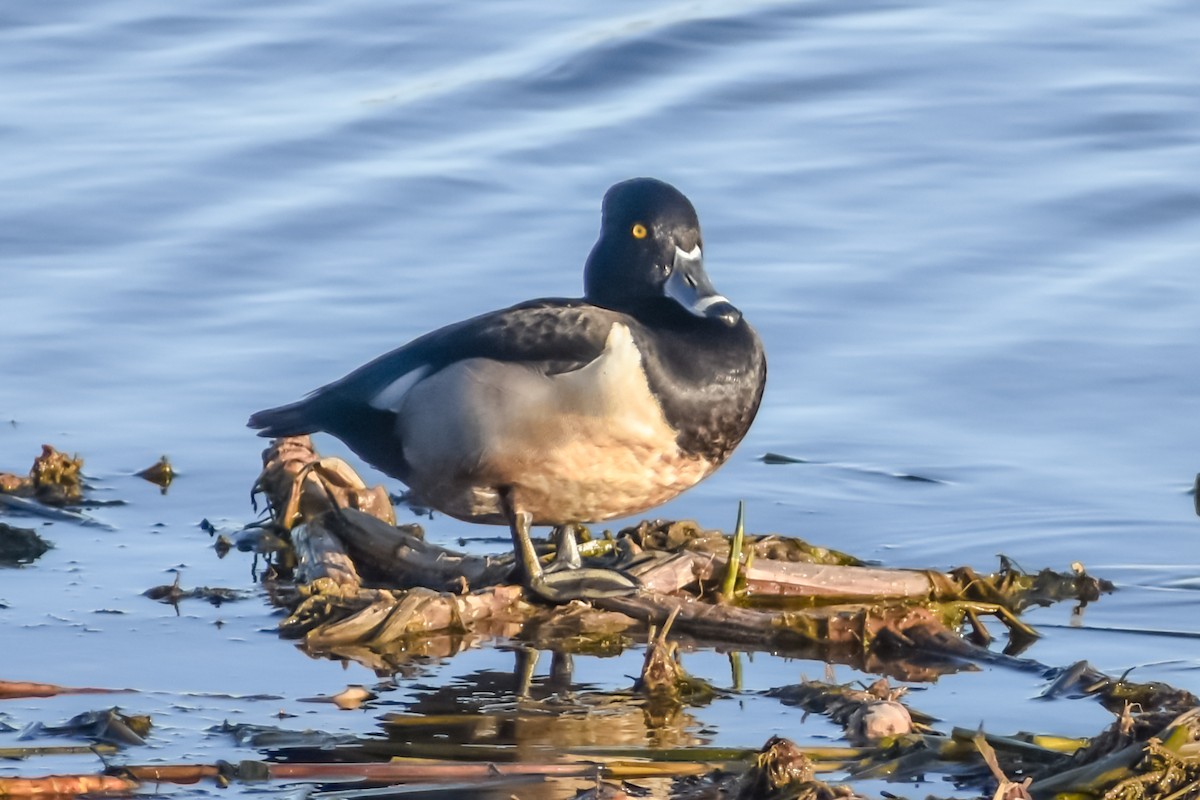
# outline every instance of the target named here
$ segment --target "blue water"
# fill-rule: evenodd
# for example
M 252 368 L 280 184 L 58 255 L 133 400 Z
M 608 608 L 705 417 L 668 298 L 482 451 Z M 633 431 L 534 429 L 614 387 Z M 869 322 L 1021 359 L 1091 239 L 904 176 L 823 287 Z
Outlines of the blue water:
M 298 704 L 298 698 L 377 680 L 367 669 L 304 658 L 270 632 L 277 619 L 259 598 L 219 609 L 188 604 L 181 617 L 139 595 L 183 568 L 185 583 L 252 588 L 249 559 L 213 557 L 200 518 L 232 529 L 253 517 L 246 498 L 263 443 L 242 427 L 249 411 L 290 400 L 430 328 L 527 297 L 579 294 L 581 266 L 597 230 L 600 195 L 614 181 L 649 174 L 677 184 L 700 210 L 710 275 L 763 334 L 771 381 L 756 425 L 724 471 L 660 511 L 727 528 L 744 497 L 752 530 L 792 533 L 893 565 L 991 567 L 1001 551 L 1027 567 L 1084 565 L 1123 586 L 1071 627 L 1066 607 L 1034 614 L 1046 637 L 1031 654 L 1049 665 L 1087 658 L 1100 668 L 1200 690 L 1196 648 L 1153 631 L 1199 632 L 1195 619 L 1200 530 L 1187 490 L 1200 465 L 1195 348 L 1200 317 L 1200 20 L 1185 1 L 1112 3 L 734 2 L 542 4 L 105 2 L 9 5 L 0 18 L 0 469 L 23 471 L 44 441 L 83 455 L 98 496 L 129 502 L 93 513 L 107 527 L 43 526 L 59 547 L 31 568 L 0 571 L 4 678 L 140 688 L 120 704 L 158 717 L 170 730 L 129 761 L 253 756 L 202 729 L 227 717 L 267 724 L 282 707 L 302 714 L 296 726 L 371 732 L 376 717 Z M 950 678 L 920 694 L 919 705 L 952 723 L 1009 732 L 1039 719 L 1065 733 L 1095 733 L 1108 717 L 1089 703 L 1056 708 L 1025 702 L 1043 687 L 1035 676 L 1000 671 Z M 755 747 L 776 731 L 804 740 L 815 723 L 758 699 L 697 710 L 707 740 Z M 15 724 L 61 721 L 94 697 L 0 705 Z M 756 689 L 821 674 L 822 666 L 757 658 L 746 679 Z M 487 650 L 428 667 L 424 680 L 442 681 L 509 658 Z M 182 475 L 166 496 L 131 475 L 166 452 Z M 427 527 L 437 541 L 490 532 L 439 517 Z M 635 652 L 614 671 L 604 662 L 579 664 L 620 687 L 639 662 Z M 41 773 L 63 763 L 0 766 L 0 775 Z M 280 701 L 213 699 L 211 692 L 278 694 Z M 769 451 L 809 462 L 775 467 L 756 460 Z M 697 653 L 695 671 L 721 671 Z

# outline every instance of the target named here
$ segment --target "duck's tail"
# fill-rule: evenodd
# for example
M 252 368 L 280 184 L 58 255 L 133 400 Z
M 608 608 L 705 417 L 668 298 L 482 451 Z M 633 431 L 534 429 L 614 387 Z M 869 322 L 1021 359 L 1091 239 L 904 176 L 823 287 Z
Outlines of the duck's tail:
M 251 415 L 247 424 L 250 428 L 257 429 L 259 437 L 276 438 L 316 433 L 322 427 L 317 420 L 318 415 L 314 413 L 313 402 L 314 398 L 310 397 L 287 405 L 259 411 Z

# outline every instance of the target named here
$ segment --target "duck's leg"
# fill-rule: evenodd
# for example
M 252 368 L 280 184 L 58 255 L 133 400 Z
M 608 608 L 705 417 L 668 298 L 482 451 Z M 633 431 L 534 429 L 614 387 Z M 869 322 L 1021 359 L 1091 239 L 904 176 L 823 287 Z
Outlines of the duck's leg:
M 613 570 L 593 568 L 573 568 L 553 573 L 543 572 L 529 534 L 533 515 L 521 508 L 511 489 L 500 491 L 502 510 L 509 523 L 515 554 L 520 568 L 522 585 L 533 595 L 553 603 L 565 603 L 574 600 L 629 595 L 639 590 L 637 581 L 624 573 Z M 565 526 L 565 536 L 571 541 L 566 546 L 575 550 L 576 558 L 578 554 L 572 528 Z
M 554 561 L 544 571 L 549 572 L 556 572 L 571 569 L 577 569 L 582 566 L 582 562 L 575 533 L 575 526 L 571 524 L 555 526 L 553 533 L 556 545 Z
M 519 579 L 523 586 L 529 587 L 533 581 L 542 577 L 542 569 L 531 540 L 532 515 L 527 511 L 520 509 L 511 490 L 507 489 L 500 492 L 503 511 L 508 520 L 519 573 Z

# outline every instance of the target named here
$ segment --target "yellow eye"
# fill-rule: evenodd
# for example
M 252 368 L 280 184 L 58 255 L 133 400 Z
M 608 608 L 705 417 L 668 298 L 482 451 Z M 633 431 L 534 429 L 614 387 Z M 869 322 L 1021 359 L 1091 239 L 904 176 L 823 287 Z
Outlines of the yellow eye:
M 634 238 L 639 239 L 644 239 L 648 234 L 647 228 L 642 223 L 635 223 L 632 227 L 631 232 Z

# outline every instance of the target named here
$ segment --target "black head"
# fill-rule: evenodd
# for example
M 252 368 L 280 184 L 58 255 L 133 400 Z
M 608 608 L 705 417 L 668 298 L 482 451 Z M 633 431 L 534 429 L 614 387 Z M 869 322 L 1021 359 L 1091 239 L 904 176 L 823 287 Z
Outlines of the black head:
M 664 302 L 672 302 L 696 318 L 718 321 L 733 327 L 741 320 L 741 314 L 729 301 L 715 291 L 704 269 L 700 226 L 694 207 L 683 194 L 668 184 L 651 178 L 636 178 L 619 183 L 610 188 L 604 197 L 600 235 L 587 261 L 584 278 L 586 299 L 598 305 L 634 314 L 662 307 Z

